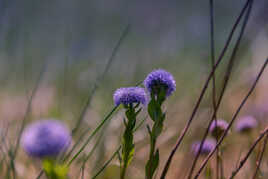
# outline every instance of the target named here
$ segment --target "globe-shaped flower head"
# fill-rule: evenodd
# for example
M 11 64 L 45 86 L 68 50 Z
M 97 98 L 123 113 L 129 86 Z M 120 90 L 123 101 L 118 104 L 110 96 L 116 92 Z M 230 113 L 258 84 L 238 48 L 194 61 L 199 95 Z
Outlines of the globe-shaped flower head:
M 211 125 L 209 130 L 212 135 L 213 136 L 217 138 L 221 136 L 227 128 L 228 127 L 228 123 L 225 120 L 220 119 L 212 121 Z
M 216 141 L 213 139 L 206 139 L 203 144 L 201 151 L 200 149 L 200 154 L 205 155 L 209 154 L 216 146 Z M 201 145 L 201 141 L 197 141 L 193 143 L 192 146 L 192 152 L 195 154 L 193 155 L 197 155 L 199 149 Z
M 173 76 L 168 72 L 164 70 L 160 69 L 150 72 L 144 81 L 144 85 L 148 91 L 152 94 L 156 95 L 160 93 L 162 89 L 164 90 L 165 94 L 166 97 L 170 96 L 176 89 L 176 83 Z
M 236 125 L 235 126 L 236 131 L 242 133 L 247 133 L 252 131 L 252 129 L 256 128 L 258 124 L 257 121 L 254 117 L 250 116 L 245 116 L 243 117 L 237 121 Z
M 28 126 L 23 132 L 21 140 L 21 144 L 23 148 L 27 154 L 33 157 L 41 158 L 50 157 L 55 157 L 68 148 L 71 142 L 71 136 L 68 130 L 65 126 L 64 124 L 59 121 L 50 119 L 51 120 L 41 120 L 33 123 Z
M 113 97 L 115 105 L 117 106 L 121 104 L 122 104 L 125 106 L 136 103 L 136 104 L 140 103 L 144 105 L 146 105 L 148 100 L 147 99 L 147 95 L 144 89 L 145 88 L 137 87 L 129 87 L 125 88 L 120 88 L 115 91 Z

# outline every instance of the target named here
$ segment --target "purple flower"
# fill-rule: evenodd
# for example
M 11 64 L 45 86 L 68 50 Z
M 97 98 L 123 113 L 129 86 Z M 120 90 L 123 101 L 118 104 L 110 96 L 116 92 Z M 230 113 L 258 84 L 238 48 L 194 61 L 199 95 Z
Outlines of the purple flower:
M 114 102 L 116 106 L 121 105 L 119 104 L 127 105 L 135 103 L 141 103 L 144 105 L 146 105 L 148 100 L 147 99 L 147 95 L 144 89 L 145 88 L 135 87 L 129 87 L 127 88 L 120 88 L 115 91 L 113 96 Z
M 60 152 L 65 151 L 69 146 L 71 142 L 71 136 L 67 128 L 66 128 L 64 124 L 59 121 L 55 120 L 40 120 L 29 125 L 23 132 L 21 140 L 21 144 L 23 148 L 27 154 L 33 157 L 41 158 L 48 157 L 54 157 L 60 154 Z
M 149 92 L 152 93 L 152 92 L 156 94 L 158 93 L 161 88 L 164 88 L 166 91 L 166 96 L 170 96 L 176 89 L 176 83 L 172 75 L 168 72 L 164 70 L 160 69 L 152 71 L 149 75 L 148 73 L 148 75 L 144 81 L 144 85 Z
M 212 122 L 209 130 L 214 137 L 220 137 L 227 128 L 228 127 L 228 123 L 224 120 L 220 119 L 216 120 L 215 120 Z
M 250 116 L 245 116 L 238 120 L 235 126 L 235 128 L 237 132 L 246 133 L 250 132 L 253 128 L 256 128 L 258 124 L 256 119 L 254 117 Z
M 213 139 L 206 139 L 203 144 L 202 148 L 200 152 L 200 154 L 205 155 L 209 154 L 216 146 L 216 141 Z M 193 143 L 192 146 L 192 152 L 195 154 L 193 155 L 197 155 L 199 149 L 201 144 L 201 141 L 197 141 Z

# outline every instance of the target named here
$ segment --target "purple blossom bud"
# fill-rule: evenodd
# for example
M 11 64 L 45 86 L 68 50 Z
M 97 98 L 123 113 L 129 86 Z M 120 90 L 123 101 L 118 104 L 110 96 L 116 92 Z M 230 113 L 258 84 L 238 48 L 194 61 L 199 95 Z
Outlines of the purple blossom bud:
M 144 89 L 145 88 L 135 87 L 129 87 L 127 88 L 120 88 L 115 91 L 113 96 L 114 102 L 116 106 L 121 105 L 119 104 L 127 105 L 135 103 L 141 103 L 144 105 L 146 105 L 148 100 L 147 99 L 147 95 Z
M 149 92 L 151 93 L 153 92 L 157 94 L 161 88 L 163 86 L 166 91 L 166 95 L 167 97 L 171 95 L 176 89 L 176 83 L 173 76 L 168 72 L 164 70 L 160 69 L 156 70 L 155 70 L 148 74 L 148 75 L 144 81 L 144 85 Z
M 68 130 L 65 125 L 61 122 L 56 120 L 40 120 L 29 125 L 23 132 L 21 140 L 21 144 L 23 148 L 27 154 L 33 157 L 41 158 L 48 157 L 54 157 L 58 155 L 62 152 L 66 150 L 69 146 L 71 142 L 71 136 Z
M 209 154 L 216 146 L 216 141 L 213 139 L 206 139 L 203 144 L 203 146 L 200 152 L 200 154 L 205 155 Z M 197 141 L 193 143 L 192 146 L 192 152 L 195 154 L 193 155 L 197 155 L 199 149 L 201 144 L 201 141 Z
M 209 130 L 212 135 L 213 136 L 217 138 L 218 137 L 220 137 L 227 128 L 228 127 L 228 123 L 224 120 L 220 119 L 216 120 L 215 120 L 212 122 Z
M 235 126 L 236 131 L 242 133 L 246 133 L 250 132 L 253 128 L 256 128 L 258 124 L 256 119 L 254 117 L 250 116 L 245 116 L 243 117 L 237 121 L 237 122 Z

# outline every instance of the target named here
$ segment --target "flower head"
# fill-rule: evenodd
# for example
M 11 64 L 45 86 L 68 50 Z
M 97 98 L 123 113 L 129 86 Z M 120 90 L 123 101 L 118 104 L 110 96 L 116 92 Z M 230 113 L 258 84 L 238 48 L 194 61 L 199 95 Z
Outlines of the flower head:
M 148 74 L 145 80 L 144 81 L 144 85 L 149 92 L 152 93 L 152 92 L 156 94 L 162 89 L 160 88 L 164 88 L 166 93 L 166 96 L 170 96 L 176 89 L 176 83 L 173 76 L 168 72 L 164 70 L 160 69 L 156 70 L 155 70 Z
M 61 152 L 66 150 L 69 146 L 71 142 L 71 136 L 67 128 L 60 121 L 49 119 L 51 120 L 41 120 L 33 123 L 28 126 L 23 132 L 21 140 L 21 144 L 23 148 L 27 154 L 33 157 L 41 158 L 48 157 L 53 157 L 57 156 Z
M 214 137 L 218 137 L 222 135 L 225 130 L 227 129 L 228 125 L 228 124 L 225 120 L 219 119 L 217 120 L 215 120 L 212 122 L 209 130 Z
M 250 116 L 247 116 L 243 117 L 237 121 L 235 128 L 237 132 L 244 133 L 246 133 L 250 132 L 253 128 L 257 127 L 258 124 L 256 119 L 254 117 Z
M 216 141 L 213 139 L 206 139 L 203 144 L 201 151 L 200 149 L 200 154 L 205 155 L 209 154 L 216 146 Z M 195 154 L 193 155 L 197 155 L 199 149 L 201 144 L 201 141 L 197 141 L 193 143 L 192 146 L 192 152 Z
M 114 102 L 116 106 L 121 105 L 119 104 L 127 105 L 135 103 L 141 103 L 144 105 L 146 105 L 148 100 L 147 99 L 147 95 L 144 89 L 145 88 L 135 87 L 128 87 L 126 88 L 120 88 L 115 91 L 113 96 Z

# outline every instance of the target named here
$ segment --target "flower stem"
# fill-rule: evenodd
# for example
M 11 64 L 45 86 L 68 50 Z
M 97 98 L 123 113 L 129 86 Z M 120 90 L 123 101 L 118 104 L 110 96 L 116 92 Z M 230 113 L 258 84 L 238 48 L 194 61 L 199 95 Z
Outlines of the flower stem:
M 124 120 L 125 130 L 123 135 L 122 144 L 122 158 L 120 166 L 120 179 L 124 179 L 126 174 L 127 167 L 128 167 L 133 158 L 134 152 L 134 147 L 135 147 L 133 138 L 134 138 L 133 134 L 135 129 L 136 119 L 136 117 L 141 110 L 142 109 L 137 110 L 137 113 L 135 110 L 139 105 L 134 106 L 131 104 L 126 106 L 125 105 L 126 110 L 125 114 L 127 119 L 127 121 Z
M 147 126 L 148 132 L 150 136 L 150 152 L 149 159 L 146 165 L 146 179 L 152 179 L 155 172 L 159 164 L 159 151 L 156 147 L 156 143 L 157 139 L 161 133 L 163 128 L 163 124 L 165 117 L 165 113 L 162 112 L 161 106 L 165 99 L 165 96 L 166 92 L 164 88 L 161 88 L 156 94 L 154 93 L 151 94 L 151 100 L 148 106 L 148 112 L 150 116 L 154 123 L 152 128 L 151 130 L 149 126 Z

